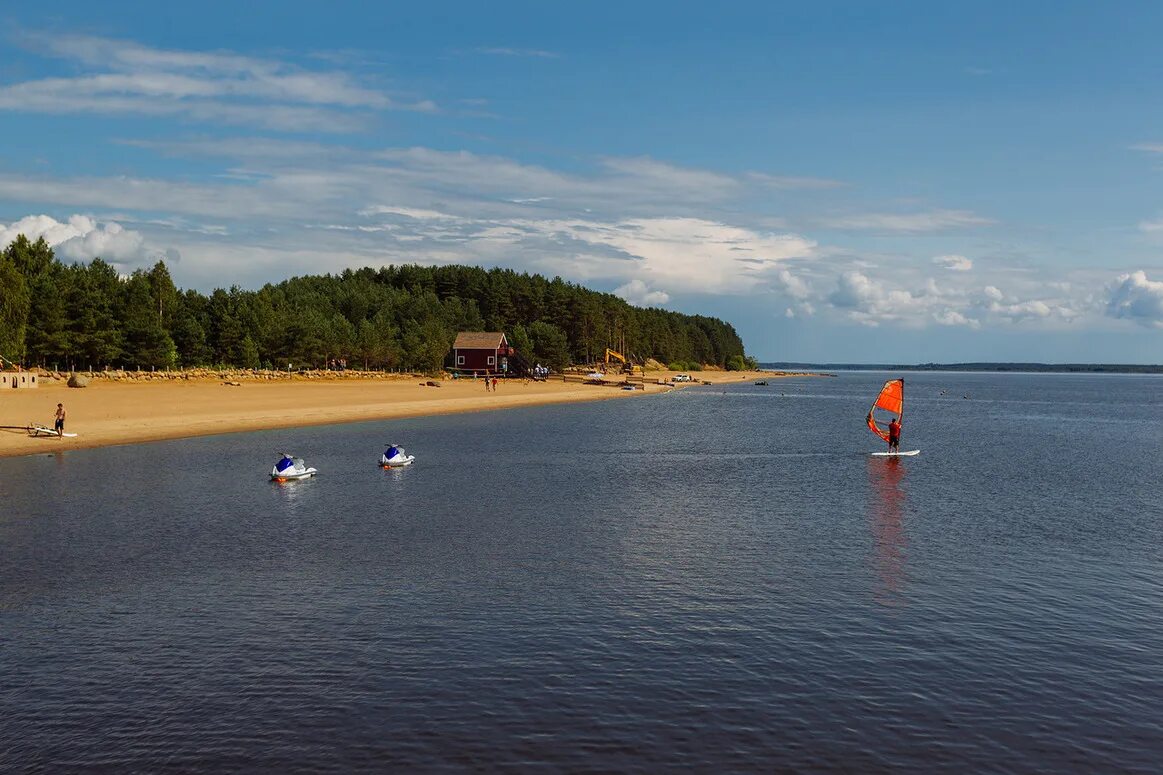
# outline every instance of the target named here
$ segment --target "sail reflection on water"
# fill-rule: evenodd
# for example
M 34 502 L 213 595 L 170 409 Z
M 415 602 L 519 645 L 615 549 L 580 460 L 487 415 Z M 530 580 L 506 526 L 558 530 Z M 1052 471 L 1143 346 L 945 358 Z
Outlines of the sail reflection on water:
M 874 546 L 873 561 L 879 582 L 874 595 L 877 601 L 885 605 L 900 605 L 903 601 L 903 589 L 906 581 L 907 539 L 904 527 L 904 513 L 906 502 L 906 492 L 903 486 L 903 480 L 906 474 L 906 464 L 899 458 L 869 458 L 867 464 L 869 483 L 869 514 Z

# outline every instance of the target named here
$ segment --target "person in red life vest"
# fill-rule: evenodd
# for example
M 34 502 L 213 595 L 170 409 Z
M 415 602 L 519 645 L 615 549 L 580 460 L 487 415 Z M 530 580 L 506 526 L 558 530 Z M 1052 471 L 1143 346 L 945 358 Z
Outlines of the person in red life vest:
M 901 430 L 901 423 L 898 417 L 894 416 L 890 422 L 888 427 L 889 435 L 888 446 L 889 444 L 889 450 L 895 452 L 899 451 L 899 445 Z

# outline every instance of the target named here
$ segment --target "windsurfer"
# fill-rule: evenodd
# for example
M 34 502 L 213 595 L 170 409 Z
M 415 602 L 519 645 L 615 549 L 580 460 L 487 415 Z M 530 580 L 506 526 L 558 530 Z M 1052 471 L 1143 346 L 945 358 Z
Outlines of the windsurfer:
M 888 442 L 889 450 L 895 452 L 899 452 L 899 445 L 901 430 L 901 423 L 899 418 L 894 416 L 888 426 L 889 434 Z

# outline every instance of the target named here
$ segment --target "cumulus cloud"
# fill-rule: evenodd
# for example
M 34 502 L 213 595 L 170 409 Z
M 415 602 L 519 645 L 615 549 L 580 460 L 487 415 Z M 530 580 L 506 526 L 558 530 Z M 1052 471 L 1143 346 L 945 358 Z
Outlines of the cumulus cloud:
M 972 328 L 976 328 L 980 327 L 980 321 L 968 318 L 962 313 L 952 309 L 946 309 L 933 314 L 934 321 L 940 325 L 947 326 L 963 326 Z
M 1068 322 L 1076 318 L 1079 312 L 1069 300 L 1046 298 L 1009 299 L 995 286 L 987 286 L 982 292 L 974 292 L 965 287 L 943 288 L 930 278 L 910 288 L 896 287 L 857 270 L 842 273 L 826 300 L 831 306 L 845 314 L 852 320 L 872 327 L 890 323 L 908 327 L 922 327 L 931 322 L 943 326 L 958 326 L 976 329 L 988 322 L 1014 324 L 1029 321 L 1051 321 Z
M 1148 279 L 1145 272 L 1142 270 L 1120 275 L 1108 289 L 1108 299 L 1105 312 L 1110 317 L 1129 320 L 1152 327 L 1163 328 L 1163 282 Z
M 659 306 L 669 301 L 669 294 L 660 290 L 651 290 L 643 280 L 635 279 L 617 288 L 614 293 L 628 302 L 640 306 Z
M 902 322 L 919 324 L 917 296 L 907 290 L 893 289 L 859 271 L 849 271 L 841 274 L 837 280 L 835 289 L 827 296 L 827 301 L 833 306 L 846 312 L 850 318 L 866 325 L 875 326 L 885 322 Z
M 964 272 L 970 271 L 973 266 L 973 261 L 964 256 L 960 255 L 951 254 L 934 257 L 931 261 L 936 265 L 941 266 L 951 271 Z
M 111 263 L 134 265 L 161 258 L 171 261 L 179 261 L 179 253 L 174 250 L 161 251 L 150 247 L 141 233 L 125 229 L 116 222 L 100 223 L 87 215 L 73 215 L 63 223 L 46 215 L 30 215 L 8 225 L 0 225 L 0 248 L 6 247 L 21 234 L 34 241 L 43 237 L 59 258 L 75 261 L 87 261 L 99 257 Z
M 1081 314 L 1079 307 L 1086 306 L 1083 300 L 1046 296 L 1042 298 L 1016 298 L 1008 296 L 995 286 L 986 286 L 979 296 L 971 300 L 971 309 L 977 314 L 993 321 L 1014 324 L 1033 321 L 1049 321 L 1070 322 Z
M 803 300 L 807 298 L 810 294 L 810 290 L 807 284 L 801 279 L 793 274 L 785 268 L 780 268 L 772 275 L 772 282 L 775 287 L 794 299 Z

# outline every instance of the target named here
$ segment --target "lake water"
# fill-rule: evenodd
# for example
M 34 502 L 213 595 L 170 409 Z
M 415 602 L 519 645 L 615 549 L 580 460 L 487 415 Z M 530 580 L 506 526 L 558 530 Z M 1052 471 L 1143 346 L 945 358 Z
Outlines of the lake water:
M 855 373 L 828 379 L 772 380 L 770 386 L 699 387 L 637 400 L 233 435 L 0 460 L 0 771 L 323 771 L 469 769 L 669 770 L 1158 771 L 1163 745 L 1163 378 L 1137 376 L 907 374 L 903 448 L 923 450 L 915 459 L 868 458 L 882 446 L 862 425 L 866 410 L 887 374 Z M 266 476 L 283 449 L 301 455 L 322 472 L 313 480 L 277 485 Z M 401 442 L 419 461 L 408 469 L 383 472 L 374 465 L 385 442 Z

